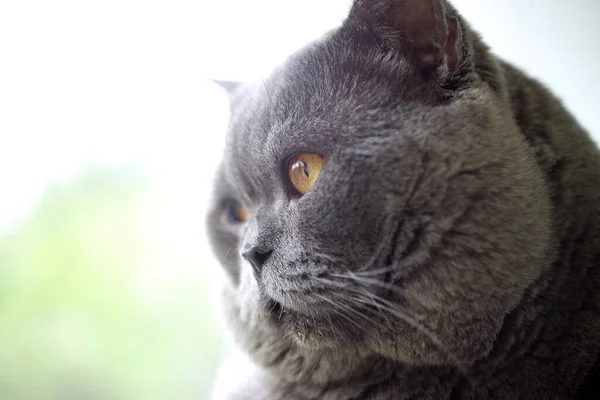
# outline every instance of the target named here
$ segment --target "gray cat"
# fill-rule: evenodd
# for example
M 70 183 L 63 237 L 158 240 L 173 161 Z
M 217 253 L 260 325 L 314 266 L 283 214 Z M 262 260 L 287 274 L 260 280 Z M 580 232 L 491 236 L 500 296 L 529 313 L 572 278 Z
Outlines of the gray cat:
M 243 353 L 248 355 L 248 364 L 234 364 L 236 373 L 224 370 L 215 393 L 219 399 L 545 399 L 600 398 L 600 152 L 575 120 L 543 86 L 494 56 L 449 3 L 436 0 L 356 0 L 342 26 L 292 56 L 266 80 L 233 91 L 226 151 L 215 182 L 214 201 L 207 221 L 212 245 L 229 278 L 222 294 L 228 324 Z

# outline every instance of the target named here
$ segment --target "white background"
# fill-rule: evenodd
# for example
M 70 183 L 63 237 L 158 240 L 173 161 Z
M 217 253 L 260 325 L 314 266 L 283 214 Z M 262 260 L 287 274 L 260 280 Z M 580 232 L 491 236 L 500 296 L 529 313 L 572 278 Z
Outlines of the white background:
M 182 204 L 181 211 L 198 206 L 193 202 L 205 198 L 214 165 L 218 162 L 227 115 L 226 97 L 206 78 L 249 79 L 263 75 L 289 53 L 326 30 L 339 24 L 349 8 L 349 0 L 259 0 L 199 1 L 176 0 L 164 1 L 116 0 L 93 1 L 71 0 L 2 0 L 0 4 L 0 234 L 13 222 L 26 215 L 48 182 L 70 179 L 91 162 L 106 164 L 142 164 Z M 597 115 L 600 110 L 600 47 L 596 39 L 600 37 L 600 0 L 455 0 L 455 4 L 498 54 L 514 62 L 551 87 L 593 135 L 600 139 L 600 123 Z

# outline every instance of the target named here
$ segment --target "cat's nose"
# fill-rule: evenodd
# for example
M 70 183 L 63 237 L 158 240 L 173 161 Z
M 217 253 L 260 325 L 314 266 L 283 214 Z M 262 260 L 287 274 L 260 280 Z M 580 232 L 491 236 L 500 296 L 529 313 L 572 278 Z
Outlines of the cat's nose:
M 255 276 L 258 280 L 262 271 L 263 266 L 273 252 L 272 250 L 260 250 L 254 247 L 244 251 L 242 255 L 252 266 Z

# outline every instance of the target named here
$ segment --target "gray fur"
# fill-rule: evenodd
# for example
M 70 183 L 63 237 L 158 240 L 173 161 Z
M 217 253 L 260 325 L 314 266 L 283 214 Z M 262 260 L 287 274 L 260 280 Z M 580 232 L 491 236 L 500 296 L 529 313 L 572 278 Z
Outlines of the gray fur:
M 214 202 L 208 220 L 211 245 L 230 278 L 223 289 L 223 302 L 229 326 L 242 351 L 252 359 L 241 375 L 220 377 L 227 387 L 217 389 L 223 399 L 247 399 L 570 399 L 576 396 L 600 353 L 600 153 L 586 133 L 545 87 L 495 57 L 447 2 L 412 0 L 356 0 L 345 24 L 294 55 L 267 79 L 239 90 L 232 96 L 232 113 L 224 158 L 215 181 Z M 303 197 L 292 195 L 284 169 L 290 157 L 303 151 L 324 155 L 324 167 L 314 187 Z M 274 250 L 258 276 L 240 255 L 244 249 Z M 246 206 L 250 217 L 246 226 L 228 221 L 224 204 L 234 198 Z

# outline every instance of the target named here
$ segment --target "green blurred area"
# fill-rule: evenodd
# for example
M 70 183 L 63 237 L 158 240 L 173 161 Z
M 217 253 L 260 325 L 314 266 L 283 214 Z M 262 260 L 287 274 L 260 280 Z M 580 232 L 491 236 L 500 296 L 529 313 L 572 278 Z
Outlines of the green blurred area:
M 125 399 L 129 400 L 178 399 L 207 399 L 218 361 L 226 352 L 221 331 L 215 323 L 212 302 L 213 282 L 209 271 L 213 264 L 204 245 L 202 237 L 179 232 L 175 224 L 169 225 L 169 211 L 163 208 L 144 173 L 134 168 L 110 168 L 92 167 L 73 183 L 47 188 L 37 209 L 8 235 L 0 239 L 0 400 Z

